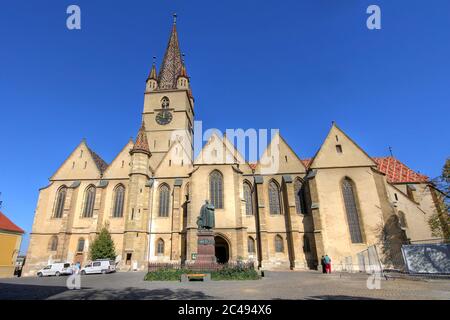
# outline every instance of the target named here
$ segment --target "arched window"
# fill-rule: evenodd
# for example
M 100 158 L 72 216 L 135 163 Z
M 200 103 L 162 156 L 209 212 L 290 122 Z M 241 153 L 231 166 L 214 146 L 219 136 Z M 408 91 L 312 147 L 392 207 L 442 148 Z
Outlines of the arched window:
M 52 251 L 57 251 L 58 245 L 58 237 L 56 236 L 52 236 L 49 242 L 49 250 Z
M 215 170 L 210 175 L 210 200 L 211 204 L 213 204 L 216 209 L 222 209 L 223 207 L 223 177 L 221 173 L 219 171 Z
M 244 194 L 245 206 L 246 215 L 249 216 L 253 215 L 253 211 L 252 194 L 251 187 L 249 183 L 248 182 L 244 182 L 243 187 Z
M 167 97 L 163 97 L 161 101 L 161 107 L 162 109 L 166 109 L 169 108 L 170 104 L 170 102 L 168 98 Z
M 86 190 L 85 195 L 85 200 L 83 213 L 83 217 L 88 218 L 92 217 L 93 215 L 94 206 L 96 193 L 96 190 L 94 186 L 91 186 Z
M 164 255 L 164 241 L 162 239 L 158 239 L 157 243 L 157 247 L 156 249 L 157 255 Z
M 80 238 L 78 241 L 77 248 L 77 252 L 83 252 L 84 250 L 85 243 L 85 239 L 84 238 Z
M 296 206 L 296 210 L 298 214 L 307 214 L 306 195 L 305 184 L 298 178 L 297 178 L 294 183 L 295 200 Z
M 353 182 L 349 178 L 345 178 L 342 184 L 343 195 L 346 212 L 349 228 L 352 243 L 363 243 L 362 234 L 360 224 L 358 208 L 354 186 Z
M 159 190 L 159 216 L 162 217 L 168 217 L 169 215 L 169 209 L 170 191 L 169 186 L 165 184 L 162 184 Z
M 278 254 L 279 253 L 284 251 L 284 246 L 282 237 L 280 235 L 276 235 L 275 238 L 275 250 Z
M 252 237 L 248 237 L 248 253 L 251 254 L 255 253 L 255 241 Z
M 311 249 L 309 237 L 305 234 L 303 237 L 304 243 L 304 252 L 307 253 L 311 252 Z
M 113 217 L 123 217 L 124 199 L 125 194 L 125 190 L 124 186 L 120 184 L 115 188 L 114 199 Z
M 55 218 L 62 218 L 64 210 L 65 201 L 67 192 L 67 188 L 65 186 L 61 188 L 60 188 L 57 194 L 57 198 L 56 203 L 54 215 Z
M 269 186 L 269 202 L 270 214 L 281 214 L 280 199 L 280 194 L 278 184 L 274 181 L 270 181 Z

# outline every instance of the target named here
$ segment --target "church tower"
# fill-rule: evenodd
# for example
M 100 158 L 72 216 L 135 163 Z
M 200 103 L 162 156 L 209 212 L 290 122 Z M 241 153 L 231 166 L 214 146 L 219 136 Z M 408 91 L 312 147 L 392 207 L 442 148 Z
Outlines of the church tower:
M 150 167 L 154 171 L 169 150 L 171 145 L 176 141 L 180 142 L 192 161 L 193 153 L 193 132 L 194 110 L 194 100 L 192 96 L 189 78 L 186 69 L 180 49 L 176 25 L 176 15 L 174 15 L 173 25 L 166 51 L 158 74 L 154 62 L 146 84 L 144 103 L 143 120 L 145 124 L 149 147 L 152 154 L 150 161 Z

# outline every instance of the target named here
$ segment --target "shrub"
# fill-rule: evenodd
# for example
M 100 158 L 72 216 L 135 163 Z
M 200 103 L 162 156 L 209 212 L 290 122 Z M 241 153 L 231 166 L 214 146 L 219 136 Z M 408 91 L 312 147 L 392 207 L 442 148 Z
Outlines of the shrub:
M 226 267 L 222 269 L 217 271 L 206 271 L 183 269 L 161 269 L 156 271 L 152 271 L 147 273 L 144 279 L 146 281 L 179 281 L 182 274 L 190 274 L 207 273 L 211 273 L 211 280 L 257 280 L 261 278 L 255 269 L 232 268 Z

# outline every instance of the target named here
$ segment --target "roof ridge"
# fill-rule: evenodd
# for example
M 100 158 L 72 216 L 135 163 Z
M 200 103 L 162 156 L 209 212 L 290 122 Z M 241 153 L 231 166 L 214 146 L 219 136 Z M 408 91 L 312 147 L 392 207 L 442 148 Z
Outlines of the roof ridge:
M 1 210 L 0 213 L 0 230 L 4 230 L 9 231 L 20 233 L 25 233 L 25 231 L 12 222 Z

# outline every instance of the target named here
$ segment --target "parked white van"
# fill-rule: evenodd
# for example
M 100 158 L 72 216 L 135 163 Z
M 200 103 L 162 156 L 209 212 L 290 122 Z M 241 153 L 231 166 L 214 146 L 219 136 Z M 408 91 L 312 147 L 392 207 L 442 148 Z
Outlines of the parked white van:
M 42 269 L 37 272 L 37 276 L 39 277 L 46 276 L 55 276 L 66 275 L 70 275 L 74 273 L 74 271 L 70 263 L 54 263 L 48 265 Z
M 101 273 L 104 274 L 114 272 L 116 271 L 116 267 L 115 262 L 114 260 L 97 260 L 92 262 L 91 262 L 84 266 L 80 271 L 82 275 L 89 274 Z

